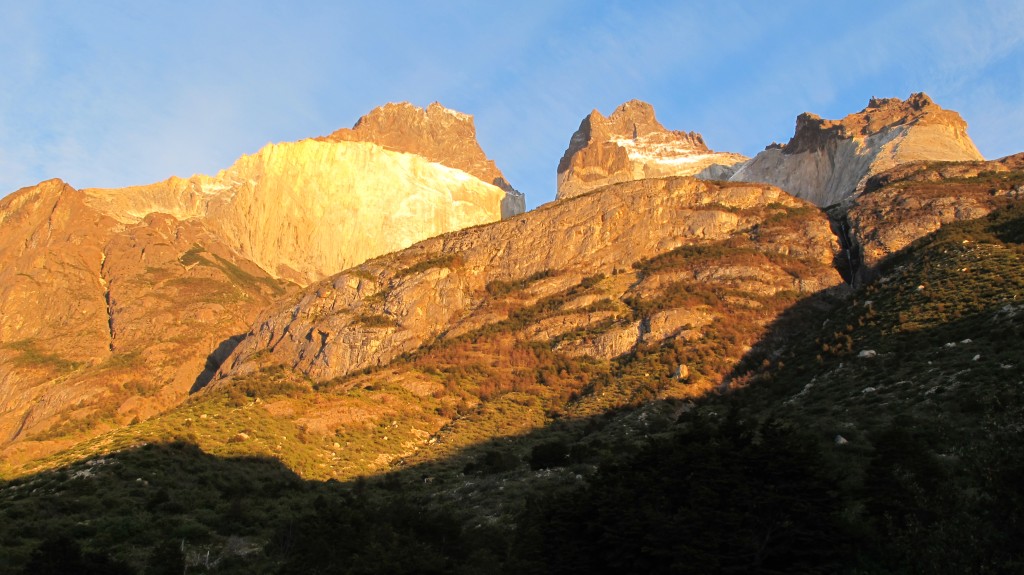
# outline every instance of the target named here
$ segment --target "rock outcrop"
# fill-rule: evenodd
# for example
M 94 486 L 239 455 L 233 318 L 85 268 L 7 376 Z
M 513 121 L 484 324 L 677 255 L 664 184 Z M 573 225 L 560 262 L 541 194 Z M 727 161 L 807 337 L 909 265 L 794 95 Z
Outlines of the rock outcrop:
M 840 120 L 827 120 L 806 112 L 797 118 L 795 134 L 786 145 L 774 144 L 737 169 L 730 179 L 737 181 L 770 183 L 820 206 L 828 206 L 842 201 L 862 191 L 869 177 L 903 163 L 917 161 L 977 161 L 984 160 L 967 134 L 967 124 L 956 112 L 942 109 L 923 93 L 916 93 L 904 101 L 897 98 L 880 99 L 872 98 L 865 109 Z
M 621 183 L 572 200 L 556 202 L 508 220 L 429 239 L 401 252 L 378 258 L 314 285 L 266 313 L 220 371 L 222 376 L 244 375 L 267 365 L 285 364 L 316 380 L 327 380 L 367 367 L 383 365 L 431 340 L 464 333 L 510 317 L 509 302 L 497 295 L 518 286 L 523 293 L 513 300 L 522 306 L 561 294 L 566 299 L 557 313 L 577 316 L 561 323 L 523 324 L 523 338 L 541 334 L 558 340 L 558 349 L 569 354 L 620 354 L 656 332 L 661 338 L 706 325 L 714 311 L 671 314 L 634 311 L 627 302 L 673 300 L 683 281 L 737 291 L 737 305 L 761 306 L 754 300 L 780 293 L 808 293 L 837 284 L 840 278 L 831 265 L 837 249 L 825 215 L 773 186 L 719 184 L 687 178 L 664 178 Z M 648 272 L 628 270 L 631 264 L 680 248 L 679 262 Z M 569 298 L 582 288 L 599 291 Z M 709 260 L 701 249 L 723 256 Z M 688 246 L 703 246 L 688 258 Z M 592 313 L 603 309 L 619 310 L 612 314 Z M 558 324 L 571 333 L 559 335 Z
M 607 119 L 595 109 L 583 120 L 578 130 L 574 133 L 557 169 L 557 199 L 574 197 L 608 184 L 651 178 L 671 176 L 699 176 L 711 179 L 725 179 L 730 175 L 733 166 L 748 159 L 738 154 L 713 152 L 706 146 L 701 135 L 694 132 L 670 131 L 659 123 L 650 104 L 635 100 L 620 105 Z
M 472 116 L 449 109 L 436 102 L 432 103 L 425 110 L 404 101 L 403 103 L 390 103 L 375 109 L 358 120 L 352 129 L 342 128 L 322 140 L 329 141 L 359 141 L 376 143 L 390 150 L 415 154 L 433 162 L 463 171 L 487 183 L 493 184 L 507 192 L 502 204 L 502 217 L 510 217 L 525 211 L 525 197 L 511 186 L 493 161 L 488 158 L 477 142 L 475 125 Z
M 864 193 L 855 198 L 844 217 L 857 258 L 861 262 L 860 279 L 871 278 L 875 267 L 885 258 L 901 250 L 917 240 L 951 222 L 979 218 L 998 208 L 1024 199 L 1024 153 L 993 161 L 936 163 L 932 162 L 917 162 L 905 164 L 874 176 L 867 181 Z

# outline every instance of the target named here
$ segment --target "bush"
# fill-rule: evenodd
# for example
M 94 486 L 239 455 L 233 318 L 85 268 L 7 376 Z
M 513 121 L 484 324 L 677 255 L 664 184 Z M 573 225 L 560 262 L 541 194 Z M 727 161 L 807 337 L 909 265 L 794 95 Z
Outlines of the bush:
M 563 466 L 569 463 L 570 447 L 568 443 L 563 440 L 555 440 L 536 445 L 531 449 L 530 463 L 531 469 L 537 470 Z

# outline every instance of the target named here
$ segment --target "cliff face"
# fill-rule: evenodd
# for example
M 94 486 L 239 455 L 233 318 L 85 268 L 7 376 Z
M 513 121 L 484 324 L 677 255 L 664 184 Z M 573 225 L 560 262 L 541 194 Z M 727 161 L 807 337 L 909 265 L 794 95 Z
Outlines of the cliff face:
M 85 189 L 86 201 L 98 210 L 125 223 L 137 223 L 151 213 L 168 213 L 181 220 L 199 220 L 223 242 L 275 276 L 306 284 L 382 253 L 404 248 L 419 240 L 448 231 L 500 219 L 504 191 L 456 169 L 430 162 L 420 156 L 386 150 L 375 144 L 363 142 L 322 142 L 308 140 L 269 146 L 254 155 L 242 157 L 234 166 L 211 177 L 174 178 L 152 185 L 109 190 Z
M 666 297 L 680 280 L 725 286 L 760 296 L 786 291 L 809 293 L 839 283 L 839 276 L 831 266 L 836 246 L 824 215 L 771 186 L 726 186 L 685 178 L 664 178 L 618 184 L 570 201 L 556 202 L 516 218 L 423 241 L 406 250 L 379 258 L 316 284 L 264 314 L 221 371 L 222 376 L 243 375 L 270 364 L 290 365 L 316 380 L 331 379 L 365 367 L 381 365 L 433 339 L 457 336 L 509 318 L 509 307 L 494 296 L 496 286 L 529 285 L 529 302 L 564 292 L 589 275 L 615 276 L 607 285 L 610 302 L 601 313 L 586 308 L 593 302 L 567 302 L 560 319 L 523 327 L 524 338 L 547 339 L 586 327 L 602 326 L 594 341 L 560 340 L 558 350 L 568 354 L 614 356 L 630 350 L 642 339 L 663 338 L 695 323 L 692 313 L 675 316 L 636 315 L 623 301 Z M 688 246 L 717 246 L 729 253 L 734 249 L 750 256 L 720 261 L 701 260 L 673 271 L 646 276 L 629 270 L 632 263 Z M 808 262 L 799 271 L 774 257 Z
M 903 163 L 917 161 L 977 161 L 984 160 L 966 133 L 966 122 L 955 112 L 942 109 L 923 93 L 917 93 L 903 101 L 896 98 L 871 100 L 865 109 L 840 120 L 826 120 L 807 112 L 798 117 L 794 136 L 785 146 L 773 145 L 738 168 L 731 178 L 735 181 L 764 182 L 776 185 L 797 196 L 822 206 L 838 203 L 862 191 L 869 177 Z
M 424 110 L 409 103 L 390 103 L 375 109 L 361 119 L 350 129 L 340 129 L 323 139 L 332 142 L 349 141 L 372 142 L 390 150 L 415 154 L 433 162 L 463 171 L 484 182 L 492 184 L 506 191 L 502 204 L 502 217 L 510 217 L 525 211 L 525 197 L 511 186 L 493 161 L 488 158 L 477 142 L 475 125 L 472 116 L 448 109 L 435 101 Z
M 634 100 L 622 104 L 607 119 L 596 110 L 583 120 L 578 130 L 574 133 L 557 169 L 557 199 L 571 198 L 608 184 L 666 176 L 698 176 L 719 179 L 730 174 L 732 166 L 747 159 L 739 154 L 712 152 L 705 144 L 701 135 L 694 132 L 669 131 L 656 120 L 652 105 Z
M 60 180 L 50 180 L 33 187 L 20 190 L 0 201 L 0 262 L 0 340 L 5 343 L 38 338 L 52 340 L 69 361 L 80 361 L 102 355 L 110 347 L 101 270 L 104 260 L 104 246 L 113 233 L 116 222 L 97 213 L 83 203 L 82 195 Z M 54 297 L 55 293 L 64 290 L 75 297 Z

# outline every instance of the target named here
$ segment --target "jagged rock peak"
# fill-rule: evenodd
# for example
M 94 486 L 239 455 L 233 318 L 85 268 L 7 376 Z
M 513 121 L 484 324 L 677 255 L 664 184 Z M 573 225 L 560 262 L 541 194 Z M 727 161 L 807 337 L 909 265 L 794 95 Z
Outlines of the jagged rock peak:
M 653 106 L 643 101 L 631 100 L 620 105 L 608 118 L 595 109 L 583 119 L 578 130 L 574 133 L 557 169 L 559 199 L 574 197 L 608 184 L 654 177 L 696 175 L 719 177 L 729 174 L 728 167 L 747 159 L 737 154 L 717 153 L 710 150 L 699 133 L 668 130 L 657 120 Z
M 897 98 L 871 98 L 867 107 L 840 120 L 828 120 L 809 112 L 797 116 L 795 134 L 786 145 L 773 144 L 736 170 L 730 179 L 737 181 L 762 182 L 774 184 L 797 196 L 822 206 L 843 202 L 863 191 L 866 181 L 872 176 L 904 163 L 916 161 L 979 161 L 984 159 L 967 134 L 967 124 L 957 112 L 943 109 L 923 93 L 915 93 L 905 100 Z
M 513 188 L 493 161 L 488 158 L 477 141 L 475 125 L 472 116 L 445 107 L 438 102 L 434 102 L 424 109 L 407 102 L 384 104 L 359 119 L 352 128 L 340 129 L 323 139 L 330 141 L 361 141 L 375 143 L 391 150 L 419 155 L 430 161 L 463 171 L 485 182 L 499 187 L 507 192 L 506 202 L 503 202 L 503 218 L 525 211 L 524 196 Z
M 709 151 L 701 135 L 697 132 L 669 131 L 656 119 L 654 108 L 649 103 L 634 99 L 626 102 L 617 107 L 608 118 L 595 109 L 581 122 L 580 127 L 570 140 L 570 144 L 560 161 L 557 173 L 562 173 L 569 169 L 573 156 L 588 144 L 627 139 L 637 139 L 654 135 L 667 136 L 686 144 L 695 151 Z
M 797 117 L 795 133 L 789 143 L 782 147 L 784 153 L 791 154 L 822 149 L 830 139 L 846 139 L 867 137 L 897 126 L 907 126 L 932 124 L 949 126 L 960 132 L 966 132 L 967 125 L 960 115 L 954 111 L 943 109 L 932 101 L 930 97 L 922 92 L 913 94 L 904 101 L 898 98 L 871 98 L 866 108 L 858 112 L 849 115 L 840 120 L 829 120 L 812 113 L 806 112 Z

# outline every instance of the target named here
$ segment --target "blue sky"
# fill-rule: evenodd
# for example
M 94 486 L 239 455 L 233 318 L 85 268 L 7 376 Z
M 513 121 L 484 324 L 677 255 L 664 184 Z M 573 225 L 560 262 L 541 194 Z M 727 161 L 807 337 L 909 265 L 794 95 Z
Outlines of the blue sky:
M 807 110 L 832 119 L 863 109 L 870 97 L 904 97 L 923 90 L 942 106 L 961 112 L 980 151 L 989 159 L 1024 151 L 1024 1 L 1007 1 L 659 2 L 526 1 L 508 2 L 300 2 L 159 1 L 27 2 L 2 0 L 0 8 L 0 195 L 57 176 L 77 187 L 115 187 L 219 170 L 268 143 L 321 135 L 352 124 L 368 110 L 390 101 L 409 101 L 422 107 L 434 101 L 475 116 L 480 144 L 533 206 L 554 199 L 556 165 L 580 120 L 593 108 L 607 114 L 628 98 L 647 100 L 667 128 L 700 131 L 713 149 L 752 155 L 773 141 L 788 141 L 797 115 Z

